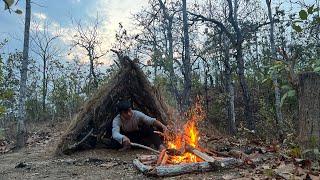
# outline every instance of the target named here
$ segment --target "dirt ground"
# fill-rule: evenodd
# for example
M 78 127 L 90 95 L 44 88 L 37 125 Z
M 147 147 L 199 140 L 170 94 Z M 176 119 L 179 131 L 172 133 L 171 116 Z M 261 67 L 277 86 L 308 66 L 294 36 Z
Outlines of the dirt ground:
M 138 155 L 146 154 L 152 154 L 148 150 L 135 149 L 124 152 L 108 149 L 94 149 L 77 152 L 69 156 L 58 157 L 54 157 L 53 153 L 60 138 L 63 133 L 62 129 L 68 126 L 68 121 L 54 126 L 46 124 L 41 125 L 37 124 L 28 128 L 30 132 L 26 148 L 16 151 L 10 151 L 0 155 L 0 180 L 15 179 L 110 179 L 156 179 L 156 177 L 148 177 L 139 172 L 134 166 L 132 162 Z M 236 168 L 228 169 L 221 171 L 203 172 L 163 178 L 161 179 L 219 179 L 230 180 L 236 179 L 240 180 L 247 179 L 306 179 L 319 180 L 319 170 L 309 171 L 313 167 L 307 167 L 308 164 L 300 166 L 302 162 L 309 162 L 307 161 L 296 161 L 291 158 L 283 159 L 279 151 L 275 153 L 270 152 L 260 153 L 256 152 L 250 155 L 245 156 L 246 165 L 242 165 Z M 240 141 L 236 143 L 232 142 L 228 142 L 224 135 L 220 136 L 214 128 L 204 124 L 200 129 L 202 141 L 201 146 L 208 149 L 235 148 Z
M 51 128 L 47 127 L 38 131 L 34 134 L 42 134 L 45 138 L 42 137 L 37 139 L 36 135 L 31 140 L 26 148 L 15 152 L 10 152 L 0 155 L 0 180 L 11 179 L 153 179 L 156 177 L 148 177 L 139 172 L 133 165 L 132 160 L 138 155 L 151 153 L 147 151 L 138 149 L 125 152 L 118 152 L 117 150 L 103 149 L 95 149 L 77 152 L 69 156 L 59 157 L 54 157 L 53 154 L 54 149 L 59 138 L 63 132 L 61 131 L 56 131 L 60 128 Z M 221 179 L 222 175 L 230 172 L 207 172 L 205 173 L 190 174 L 166 178 L 169 179 Z

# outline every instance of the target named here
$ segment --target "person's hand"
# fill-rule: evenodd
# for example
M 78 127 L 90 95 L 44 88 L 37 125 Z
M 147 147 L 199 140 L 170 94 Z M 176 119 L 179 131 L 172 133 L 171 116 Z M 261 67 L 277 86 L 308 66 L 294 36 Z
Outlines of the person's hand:
M 164 134 L 168 134 L 169 132 L 167 127 L 165 126 L 162 127 L 163 131 Z
M 119 150 L 119 151 L 123 151 L 129 149 L 130 149 L 131 145 L 131 142 L 129 138 L 125 136 L 124 136 L 122 140 L 122 145 L 124 146 L 120 149 Z

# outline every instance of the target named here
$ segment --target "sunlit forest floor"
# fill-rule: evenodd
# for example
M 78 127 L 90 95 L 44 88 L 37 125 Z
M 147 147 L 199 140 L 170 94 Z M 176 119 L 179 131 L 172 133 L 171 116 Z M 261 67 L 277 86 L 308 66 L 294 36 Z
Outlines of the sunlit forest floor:
M 146 154 L 150 154 L 150 152 L 143 150 L 130 150 L 126 152 L 118 152 L 117 150 L 103 149 L 104 148 L 81 151 L 75 153 L 69 156 L 55 157 L 53 155 L 54 150 L 59 139 L 63 132 L 64 127 L 66 127 L 66 123 L 61 123 L 53 127 L 47 125 L 33 130 L 28 140 L 28 146 L 22 150 L 16 151 L 10 151 L 0 155 L 0 179 L 149 179 L 154 177 L 148 177 L 139 172 L 133 165 L 132 161 L 137 155 Z M 250 144 L 242 145 L 240 144 L 246 140 L 231 140 L 232 138 L 224 137 L 208 130 L 214 128 L 200 128 L 202 139 L 202 145 L 208 149 L 213 149 L 221 151 L 229 151 L 229 155 L 238 156 L 244 160 L 245 164 L 236 168 L 217 171 L 196 173 L 170 177 L 168 179 L 265 179 L 270 179 L 274 178 L 279 179 L 304 179 L 308 176 L 312 179 L 318 179 L 317 174 L 311 171 L 311 164 L 303 163 L 295 161 L 285 156 L 281 156 L 281 150 L 271 146 L 267 146 L 256 142 Z

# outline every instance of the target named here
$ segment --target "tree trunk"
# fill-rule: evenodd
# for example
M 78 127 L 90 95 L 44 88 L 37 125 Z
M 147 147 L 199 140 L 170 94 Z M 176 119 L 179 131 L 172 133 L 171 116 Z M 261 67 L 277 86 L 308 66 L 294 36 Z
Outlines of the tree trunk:
M 17 126 L 17 141 L 16 145 L 18 149 L 24 146 L 26 142 L 26 128 L 25 124 L 26 116 L 25 104 L 26 98 L 26 94 L 27 86 L 26 88 L 27 76 L 28 66 L 29 40 L 30 25 L 31 13 L 31 7 L 30 0 L 26 0 L 26 6 L 25 23 L 24 36 L 23 57 L 21 64 L 20 75 L 21 73 L 20 84 L 19 107 L 19 112 Z
M 175 95 L 179 107 L 180 107 L 182 102 L 181 103 L 181 98 L 179 92 L 177 88 L 177 80 L 176 75 L 174 72 L 174 68 L 173 63 L 174 65 L 173 58 L 174 60 L 173 53 L 173 37 L 172 33 L 173 17 L 167 17 L 168 22 L 167 29 L 168 46 L 169 46 L 168 50 L 169 66 L 168 68 L 170 76 L 170 82 L 173 94 Z
M 244 63 L 243 54 L 242 43 L 241 43 L 237 45 L 237 51 L 236 58 L 238 69 L 238 74 L 243 94 L 244 106 L 245 106 L 244 113 L 247 124 L 248 129 L 253 130 L 255 130 L 255 121 L 254 121 L 252 109 L 251 104 L 251 99 L 248 85 L 247 84 L 244 74 Z
M 93 52 L 90 52 L 93 54 L 89 54 L 90 64 L 90 81 L 92 84 L 94 89 L 98 87 L 98 83 L 94 68 L 94 63 Z M 91 81 L 92 79 L 93 81 L 93 82 Z M 91 87 L 91 84 L 90 85 Z
M 248 85 L 247 84 L 244 73 L 245 66 L 243 56 L 243 44 L 244 40 L 243 33 L 238 23 L 237 15 L 238 5 L 238 1 L 236 0 L 234 2 L 231 0 L 227 0 L 229 12 L 228 20 L 231 24 L 235 32 L 235 38 L 232 39 L 234 47 L 235 45 L 236 51 L 236 57 L 238 72 L 237 72 L 239 77 L 240 83 L 242 89 L 243 95 L 244 104 L 245 108 L 244 113 L 247 124 L 248 129 L 253 130 L 255 130 L 255 122 L 253 116 L 252 108 L 251 103 L 251 99 Z M 234 8 L 233 7 L 234 4 Z
M 306 149 L 312 149 L 310 148 L 320 147 L 320 75 L 314 72 L 308 72 L 299 75 L 298 93 L 299 105 L 299 134 L 298 139 L 303 147 Z
M 229 61 L 229 53 L 227 52 L 225 52 L 224 62 L 225 68 L 226 87 L 227 97 L 227 102 L 228 120 L 228 130 L 230 134 L 235 134 L 236 132 L 235 114 L 234 101 L 234 87 L 232 81 L 232 70 Z
M 166 67 L 164 68 L 169 72 L 170 76 L 169 78 L 170 82 L 170 85 L 172 94 L 175 96 L 179 109 L 181 106 L 181 97 L 177 87 L 177 79 L 176 75 L 174 71 L 174 67 L 173 47 L 173 37 L 172 33 L 173 19 L 173 15 L 170 16 L 165 5 L 162 1 L 163 0 L 158 0 L 159 3 L 164 15 L 164 17 L 167 21 L 165 31 L 166 29 L 166 37 L 167 35 L 166 42 L 166 47 L 168 58 L 169 65 Z
M 182 7 L 183 15 L 183 23 L 184 41 L 184 60 L 183 64 L 184 70 L 184 74 L 183 72 L 185 82 L 184 83 L 184 91 L 183 93 L 184 101 L 183 105 L 186 107 L 189 107 L 190 103 L 191 88 L 192 84 L 191 77 L 191 73 L 190 54 L 190 50 L 189 37 L 188 26 L 187 7 L 186 0 L 183 0 L 183 9 Z
M 283 118 L 281 110 L 281 105 L 280 107 L 281 101 L 281 97 L 279 85 L 278 81 L 278 77 L 276 73 L 277 72 L 272 72 L 272 79 L 274 87 L 275 99 L 275 103 L 276 115 L 278 127 L 278 132 L 281 140 L 283 136 L 283 129 L 282 131 L 283 125 Z M 274 37 L 274 20 L 272 16 L 271 1 L 272 0 L 266 0 L 266 2 L 268 10 L 268 15 L 270 23 L 270 41 L 272 58 L 274 58 L 276 57 L 276 53 Z
M 43 82 L 42 80 L 43 85 L 42 94 L 42 111 L 43 113 L 46 112 L 46 103 L 47 87 L 47 80 L 46 73 L 47 65 L 47 61 L 45 57 L 43 59 Z

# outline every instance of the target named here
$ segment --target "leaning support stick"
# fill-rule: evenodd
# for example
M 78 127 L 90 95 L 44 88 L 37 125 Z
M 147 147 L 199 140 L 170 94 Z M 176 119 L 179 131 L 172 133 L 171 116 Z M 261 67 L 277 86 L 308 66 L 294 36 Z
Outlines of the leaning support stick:
M 93 131 L 93 127 L 86 136 L 80 141 L 74 144 L 69 146 L 69 149 L 73 149 L 77 147 L 78 146 L 88 138 L 92 133 Z

